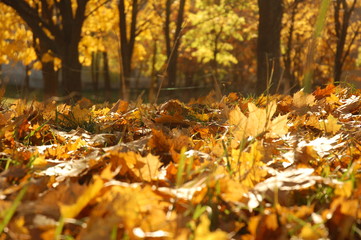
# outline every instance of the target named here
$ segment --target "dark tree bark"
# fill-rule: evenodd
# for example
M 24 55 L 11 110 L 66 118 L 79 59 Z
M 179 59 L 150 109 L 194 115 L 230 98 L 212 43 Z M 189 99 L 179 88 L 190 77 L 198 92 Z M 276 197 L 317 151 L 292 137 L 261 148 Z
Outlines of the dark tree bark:
M 44 96 L 44 100 L 46 100 L 52 97 L 57 95 L 58 85 L 58 75 L 54 68 L 54 61 L 52 60 L 46 60 L 45 56 L 46 54 L 50 54 L 47 47 L 42 40 L 43 39 L 37 39 L 34 35 L 33 37 L 33 46 L 35 50 L 37 57 L 41 63 L 42 67 L 43 88 Z
M 171 36 L 170 29 L 171 20 L 170 20 L 172 0 L 166 0 L 165 18 L 164 31 L 166 44 L 167 62 L 167 71 L 168 85 L 173 88 L 176 84 L 177 76 L 177 66 L 179 51 L 180 42 L 181 36 L 182 26 L 184 19 L 184 12 L 185 4 L 186 0 L 179 0 L 179 7 L 177 13 L 177 17 L 176 28 L 173 36 Z
M 295 0 L 291 6 L 291 12 L 290 27 L 288 33 L 286 45 L 287 46 L 286 51 L 283 58 L 284 62 L 285 72 L 285 90 L 284 92 L 288 94 L 297 91 L 299 88 L 299 84 L 294 74 L 295 70 L 292 66 L 292 54 L 291 54 L 294 49 L 294 45 L 293 43 L 294 37 L 295 19 L 299 3 L 303 0 Z
M 257 93 L 260 94 L 266 91 L 270 85 L 270 92 L 274 92 L 277 90 L 281 75 L 280 58 L 281 55 L 280 46 L 282 24 L 283 8 L 282 0 L 258 0 L 259 12 L 258 38 L 257 43 Z
M 110 96 L 111 88 L 110 77 L 110 73 L 108 61 L 108 55 L 106 51 L 104 51 L 103 54 L 103 68 L 104 84 L 104 88 L 106 96 L 106 99 L 109 100 Z
M 334 83 L 339 84 L 341 80 L 342 70 L 347 57 L 348 57 L 351 47 L 359 32 L 360 24 L 358 29 L 354 32 L 349 46 L 345 50 L 346 44 L 346 39 L 350 23 L 350 19 L 355 7 L 357 0 L 355 0 L 350 4 L 345 0 L 337 0 L 333 1 L 334 9 L 334 24 L 337 41 L 336 48 L 336 52 L 334 62 Z
M 78 45 L 81 39 L 81 31 L 83 23 L 86 17 L 85 12 L 86 6 L 89 0 L 76 0 L 77 4 L 77 9 L 73 12 L 71 0 L 64 0 L 56 1 L 52 4 L 45 0 L 40 0 L 35 2 L 34 6 L 30 6 L 25 0 L 0 0 L 0 1 L 14 9 L 27 24 L 33 32 L 35 38 L 39 39 L 42 43 L 44 49 L 51 52 L 62 60 L 62 84 L 64 92 L 67 94 L 74 91 L 79 92 L 81 91 L 81 64 L 79 61 L 79 56 Z
M 132 66 L 131 66 L 134 48 L 135 43 L 135 39 L 140 32 L 137 29 L 137 18 L 141 4 L 145 4 L 146 3 L 141 3 L 137 0 L 132 0 L 131 23 L 130 21 L 129 38 L 128 35 L 128 30 L 127 15 L 125 7 L 125 0 L 119 0 L 118 6 L 119 14 L 120 41 L 121 54 L 122 70 L 121 94 L 123 95 L 123 98 L 128 99 L 128 93 L 127 93 L 132 75 Z
M 23 91 L 22 91 L 26 99 L 27 98 L 28 98 L 30 90 L 30 76 L 31 66 L 32 65 L 28 64 L 26 65 L 25 66 L 25 75 L 24 82 Z
M 158 39 L 155 39 L 153 43 L 153 50 L 151 70 L 151 76 L 149 90 L 148 101 L 151 102 L 155 102 L 156 98 L 157 80 L 156 62 L 158 45 Z
M 58 83 L 58 75 L 56 71 L 54 69 L 54 62 L 52 61 L 48 61 L 50 62 L 42 62 L 42 73 L 44 84 L 44 99 L 48 99 L 52 97 L 57 95 Z
M 98 91 L 99 87 L 99 82 L 100 64 L 100 56 L 99 52 L 92 52 L 91 57 L 91 74 L 93 89 L 96 93 Z

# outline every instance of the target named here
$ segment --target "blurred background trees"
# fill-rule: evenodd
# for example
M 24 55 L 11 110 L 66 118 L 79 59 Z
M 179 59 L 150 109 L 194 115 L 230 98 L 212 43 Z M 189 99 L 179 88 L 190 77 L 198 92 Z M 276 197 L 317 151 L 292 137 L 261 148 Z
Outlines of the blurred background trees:
M 26 74 L 23 80 L 24 89 L 28 89 L 32 84 L 32 70 L 42 70 L 44 97 L 73 92 L 91 91 L 107 100 L 112 94 L 125 99 L 135 98 L 140 89 L 144 89 L 149 100 L 155 100 L 160 90 L 165 93 L 181 93 L 175 97 L 197 96 L 197 92 L 205 94 L 212 89 L 225 93 L 231 91 L 239 91 L 246 94 L 252 93 L 261 94 L 269 87 L 271 92 L 289 93 L 298 89 L 302 84 L 307 58 L 307 49 L 312 39 L 315 24 L 321 1 L 301 0 L 244 1 L 230 0 L 147 0 L 41 0 L 37 1 L 25 0 L 0 0 L 0 63 L 3 68 L 2 78 L 6 78 L 14 64 L 21 63 Z M 334 0 L 327 11 L 326 24 L 313 56 L 313 85 L 320 85 L 332 82 L 361 82 L 361 40 L 360 36 L 361 22 L 361 2 L 356 0 Z

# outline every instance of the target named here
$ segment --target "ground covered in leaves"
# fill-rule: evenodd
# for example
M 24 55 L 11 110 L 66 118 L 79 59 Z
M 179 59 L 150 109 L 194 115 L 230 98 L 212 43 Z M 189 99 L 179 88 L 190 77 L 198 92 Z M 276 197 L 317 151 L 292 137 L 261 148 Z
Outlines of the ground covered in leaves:
M 0 116 L 0 239 L 7 239 L 201 239 L 356 239 L 361 237 L 361 178 L 360 174 L 361 160 L 360 132 L 361 122 L 361 97 L 359 93 L 329 85 L 310 94 L 300 91 L 291 96 L 276 95 L 257 98 L 244 98 L 233 92 L 216 102 L 214 94 L 188 103 L 173 100 L 157 105 L 119 101 L 114 104 L 93 105 L 89 100 L 83 99 L 74 105 L 18 101 L 12 104 L 2 101 Z

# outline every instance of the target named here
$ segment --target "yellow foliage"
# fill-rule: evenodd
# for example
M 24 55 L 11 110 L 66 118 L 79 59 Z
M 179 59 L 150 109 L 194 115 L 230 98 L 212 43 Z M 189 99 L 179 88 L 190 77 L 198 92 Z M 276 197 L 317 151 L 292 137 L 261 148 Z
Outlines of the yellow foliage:
M 194 239 L 197 240 L 224 240 L 228 239 L 227 233 L 224 232 L 220 230 L 215 230 L 217 231 L 211 232 L 209 229 L 210 225 L 210 221 L 207 216 L 205 214 L 200 217 L 200 222 L 195 231 L 195 234 Z

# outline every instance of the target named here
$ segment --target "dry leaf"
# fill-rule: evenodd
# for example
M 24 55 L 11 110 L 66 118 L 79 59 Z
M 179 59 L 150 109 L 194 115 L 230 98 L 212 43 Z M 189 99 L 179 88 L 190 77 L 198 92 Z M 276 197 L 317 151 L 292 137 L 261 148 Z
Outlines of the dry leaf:
M 202 215 L 200 218 L 200 222 L 196 229 L 195 230 L 195 234 L 194 239 L 197 240 L 220 240 L 224 239 L 224 240 L 228 239 L 228 237 L 226 233 L 220 230 L 215 230 L 217 231 L 211 232 L 209 229 L 210 225 L 210 221 L 206 215 Z

